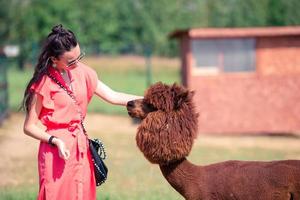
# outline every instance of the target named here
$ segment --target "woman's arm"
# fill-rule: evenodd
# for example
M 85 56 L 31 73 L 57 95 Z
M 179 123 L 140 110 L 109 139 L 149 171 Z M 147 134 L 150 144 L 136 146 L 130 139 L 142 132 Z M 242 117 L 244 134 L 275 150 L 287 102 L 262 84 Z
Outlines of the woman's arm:
M 31 106 L 29 111 L 26 115 L 26 116 L 23 128 L 24 133 L 29 136 L 39 140 L 41 141 L 48 142 L 51 135 L 47 133 L 40 128 L 39 128 L 37 124 L 39 120 L 38 117 L 41 111 L 42 105 L 42 96 L 35 94 L 34 94 Z M 61 158 L 66 159 L 70 158 L 69 157 L 69 152 L 65 147 L 65 145 L 63 141 L 58 138 L 53 138 L 52 143 L 56 145 L 59 149 L 59 153 Z
M 109 87 L 99 80 L 98 79 L 97 87 L 95 91 L 95 94 L 103 99 L 108 102 L 112 104 L 125 106 L 127 103 L 129 101 L 137 99 L 141 99 L 144 97 L 140 96 L 132 95 L 115 91 L 110 88 Z

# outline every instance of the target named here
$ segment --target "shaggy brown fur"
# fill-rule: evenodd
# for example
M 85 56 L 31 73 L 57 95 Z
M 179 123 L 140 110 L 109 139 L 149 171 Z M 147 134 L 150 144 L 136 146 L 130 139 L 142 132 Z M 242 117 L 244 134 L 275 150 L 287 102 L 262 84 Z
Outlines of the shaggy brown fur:
M 159 164 L 162 172 L 169 183 L 182 195 L 189 200 L 300 200 L 300 161 L 296 160 L 275 161 L 271 162 L 239 161 L 230 161 L 204 166 L 197 166 L 187 161 L 185 157 L 189 154 L 197 134 L 197 115 L 192 100 L 193 94 L 186 89 L 175 84 L 170 86 L 161 83 L 157 83 L 152 86 L 146 91 L 144 99 L 128 102 L 127 108 L 130 116 L 142 119 L 136 137 L 137 144 L 139 148 L 150 162 Z
M 130 115 L 143 119 L 138 129 L 136 140 L 138 146 L 145 156 L 151 163 L 160 164 L 166 164 L 170 162 L 178 160 L 187 156 L 191 150 L 195 138 L 197 133 L 197 115 L 191 100 L 193 95 L 186 89 L 175 84 L 171 87 L 170 87 L 161 83 L 155 85 L 148 90 L 143 100 L 138 100 L 134 102 L 134 108 L 130 108 L 130 102 L 128 105 Z

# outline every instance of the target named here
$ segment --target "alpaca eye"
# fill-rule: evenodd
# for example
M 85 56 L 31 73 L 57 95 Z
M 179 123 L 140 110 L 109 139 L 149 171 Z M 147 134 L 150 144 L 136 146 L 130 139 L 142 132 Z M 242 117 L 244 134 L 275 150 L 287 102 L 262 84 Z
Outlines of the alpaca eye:
M 154 108 L 154 106 L 152 104 L 148 103 L 145 105 L 149 108 Z
M 157 107 L 156 109 L 154 105 L 149 103 L 146 103 L 144 104 L 147 111 L 148 112 L 152 112 L 157 110 Z

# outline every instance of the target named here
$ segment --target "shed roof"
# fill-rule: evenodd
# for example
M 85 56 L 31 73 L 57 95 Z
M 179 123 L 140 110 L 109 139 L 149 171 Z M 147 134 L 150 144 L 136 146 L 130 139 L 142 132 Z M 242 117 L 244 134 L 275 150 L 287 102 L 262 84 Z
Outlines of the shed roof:
M 283 27 L 268 27 L 234 28 L 191 28 L 189 29 L 177 30 L 169 34 L 170 39 L 171 38 L 179 38 L 185 36 L 187 36 L 191 38 L 226 38 L 249 37 L 267 37 L 290 36 L 300 36 L 300 26 L 285 26 Z

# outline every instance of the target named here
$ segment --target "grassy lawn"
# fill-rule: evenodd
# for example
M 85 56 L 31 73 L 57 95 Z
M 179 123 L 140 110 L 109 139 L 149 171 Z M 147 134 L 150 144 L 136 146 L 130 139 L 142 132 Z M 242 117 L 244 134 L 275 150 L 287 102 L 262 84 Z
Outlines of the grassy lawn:
M 113 89 L 117 91 L 139 95 L 143 95 L 144 91 L 147 87 L 146 80 L 147 80 L 146 73 L 145 60 L 143 57 L 133 56 L 124 56 L 120 57 L 86 57 L 82 62 L 94 68 L 97 72 L 99 79 Z M 32 69 L 27 69 L 24 71 L 18 71 L 14 66 L 9 66 L 8 69 L 9 93 L 9 100 L 10 108 L 14 111 L 16 111 L 20 105 L 21 99 L 22 99 L 25 87 L 32 75 Z M 152 82 L 161 81 L 167 83 L 179 82 L 179 69 L 180 63 L 178 59 L 158 58 L 154 58 L 151 60 L 152 72 Z M 126 114 L 124 108 L 111 105 L 94 97 L 89 107 L 89 111 L 94 112 L 98 112 L 112 114 Z
M 111 200 L 178 200 L 183 199 L 167 182 L 163 177 L 157 165 L 150 164 L 143 156 L 135 144 L 135 134 L 137 126 L 128 117 L 124 116 L 101 115 L 94 113 L 89 113 L 87 117 L 87 127 L 90 137 L 98 137 L 102 139 L 105 145 L 108 156 L 106 163 L 109 169 L 109 176 L 107 182 L 97 189 L 98 199 Z M 0 135 L 4 135 L 0 140 L 0 153 L 2 156 L 2 163 L 0 163 L 0 200 L 28 200 L 35 199 L 38 189 L 37 161 L 36 160 L 38 144 L 37 142 L 21 133 L 24 116 L 20 113 L 12 115 L 0 129 Z M 204 135 L 200 135 L 196 141 L 188 159 L 195 164 L 203 165 L 228 160 L 262 160 L 295 159 L 300 159 L 300 138 L 286 137 L 248 136 L 240 137 L 220 136 L 216 137 Z

